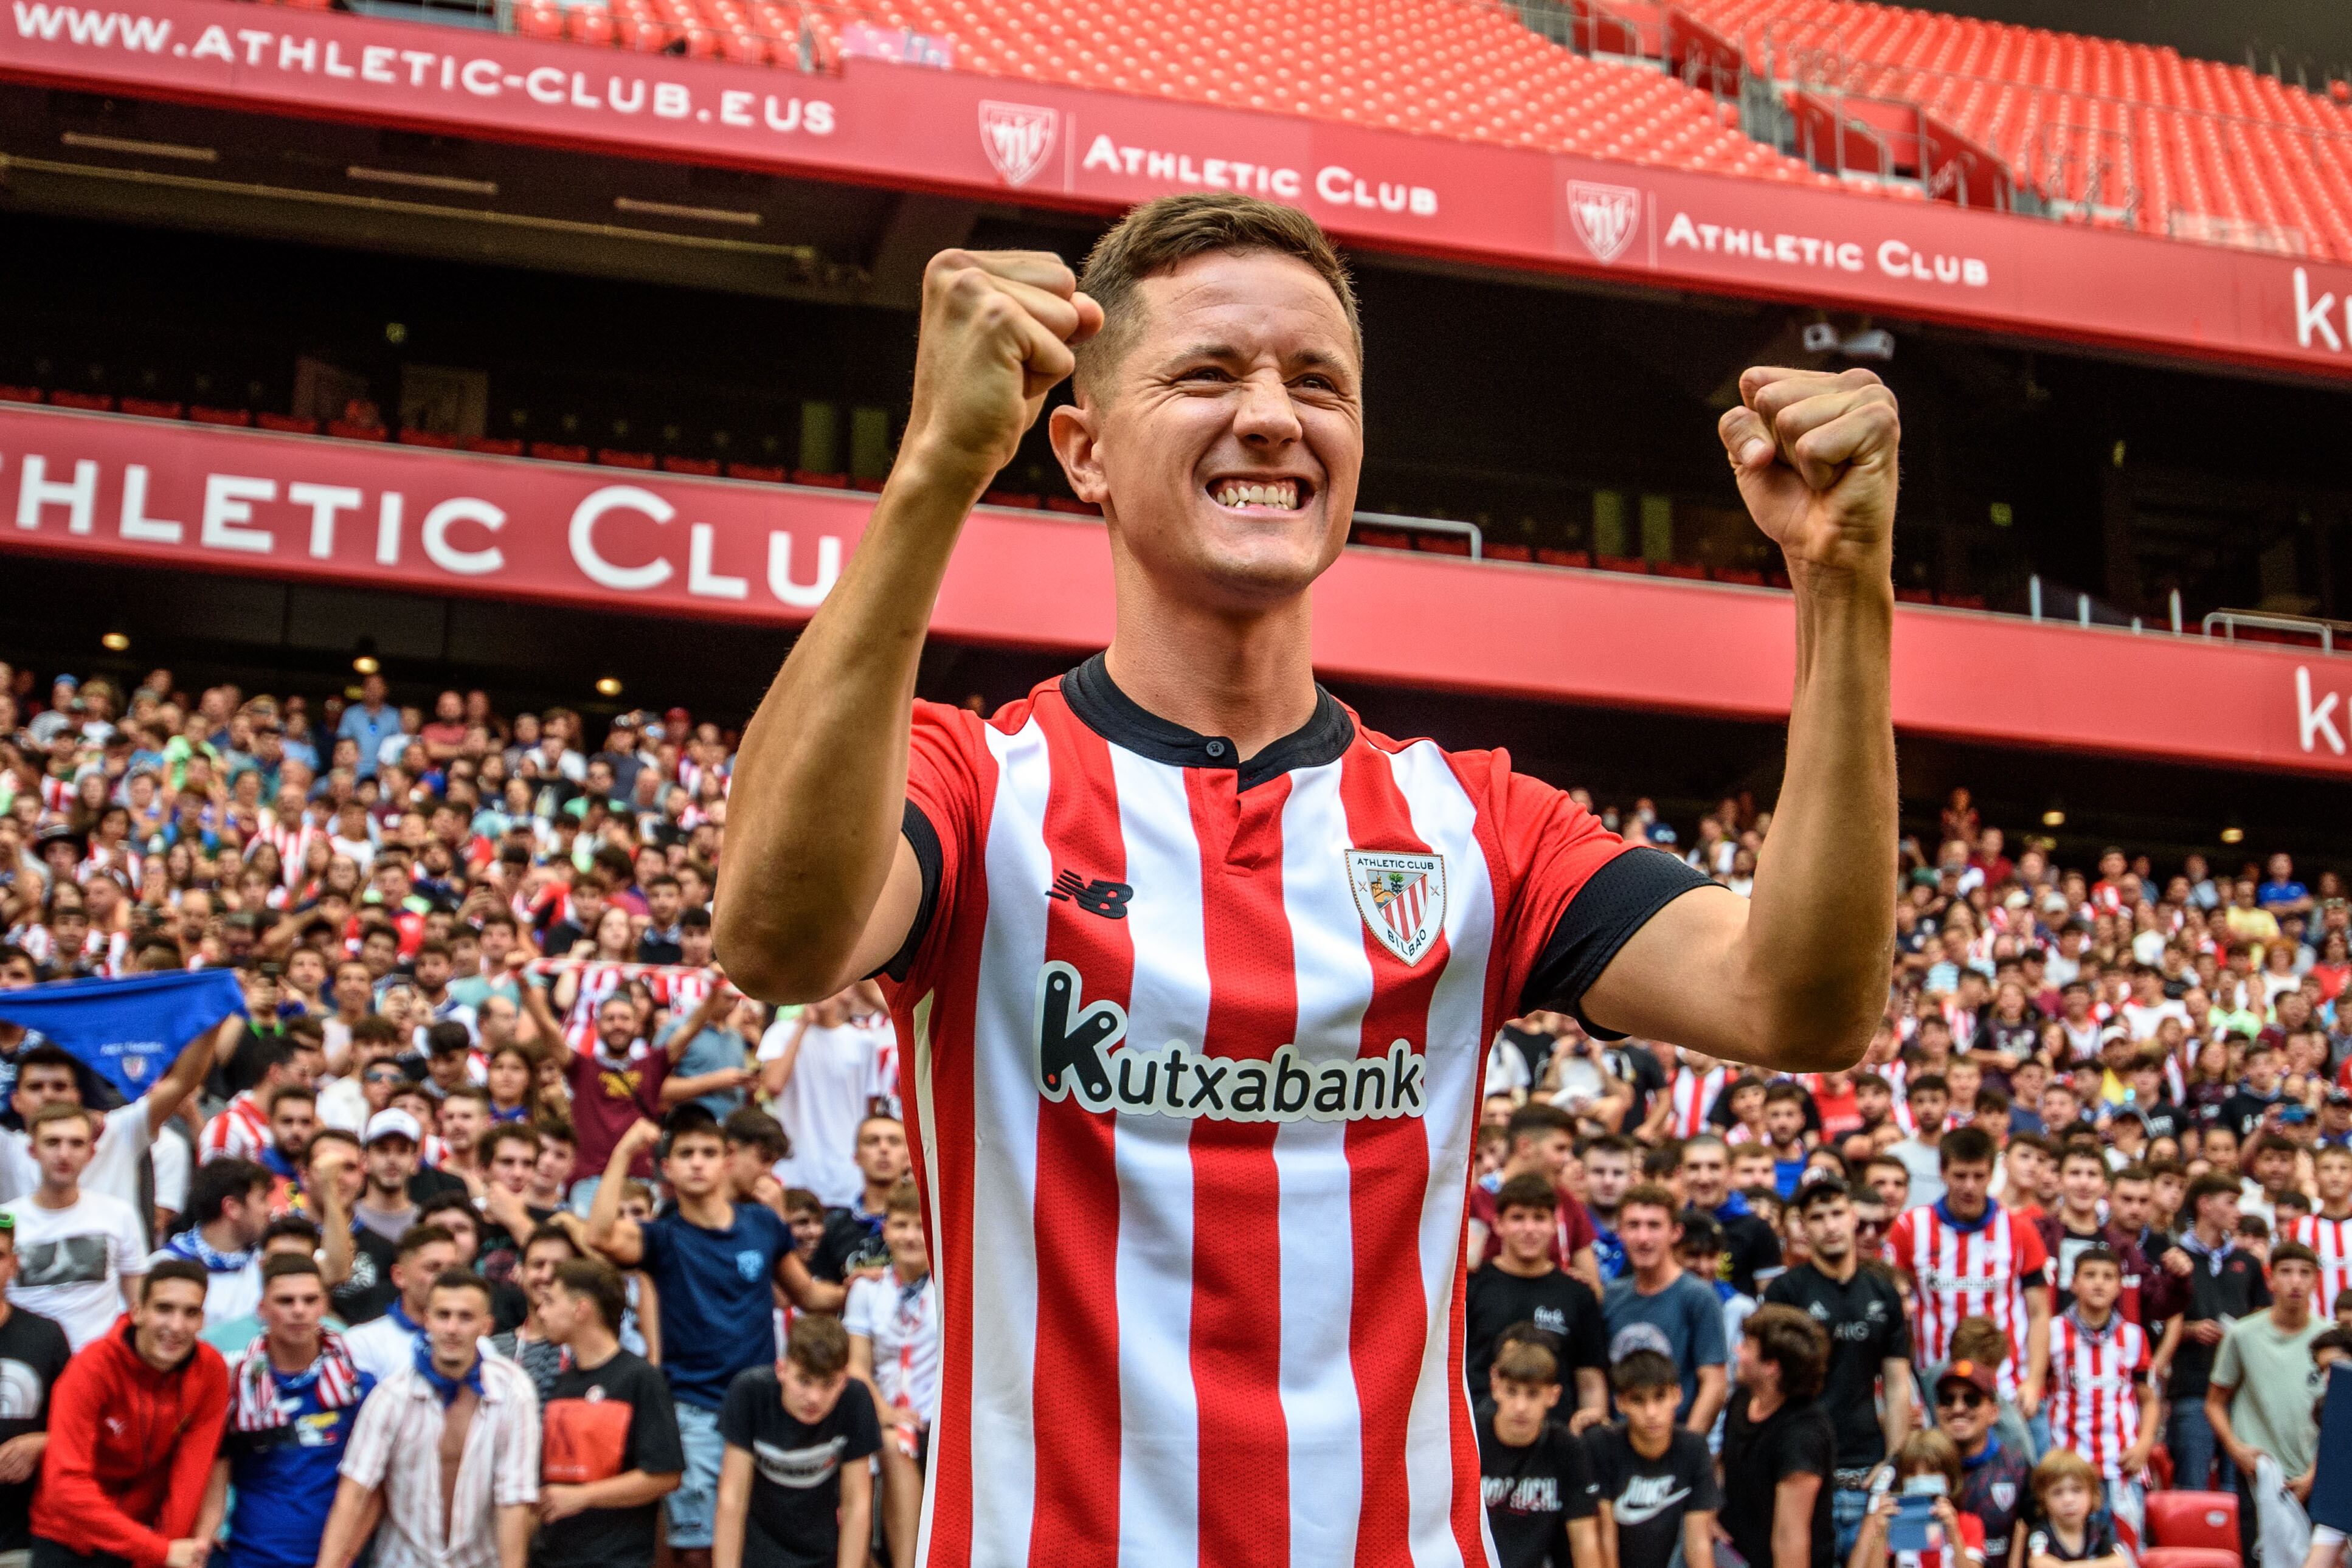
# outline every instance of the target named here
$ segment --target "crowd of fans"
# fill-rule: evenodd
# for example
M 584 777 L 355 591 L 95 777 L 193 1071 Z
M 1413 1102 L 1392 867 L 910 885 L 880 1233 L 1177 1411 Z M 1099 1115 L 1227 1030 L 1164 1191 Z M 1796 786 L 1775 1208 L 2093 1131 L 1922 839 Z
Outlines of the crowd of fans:
M 502 717 L 480 691 L 401 708 L 373 674 L 348 704 L 210 689 L 191 700 L 159 669 L 135 688 L 0 672 L 0 988 L 199 967 L 234 969 L 249 1014 L 200 1035 L 128 1103 L 69 1051 L 0 1023 L 0 1561 L 268 1568 L 520 1568 L 674 1562 L 687 1568 L 909 1567 L 939 1375 L 938 1310 L 898 1106 L 897 1050 L 878 988 L 776 1010 L 735 993 L 711 958 L 710 917 L 732 737 L 683 710 L 615 717 L 600 739 L 571 711 Z M 1958 793 L 1933 841 L 1905 843 L 1888 1013 L 1854 1071 L 1774 1079 L 1649 1041 L 1601 1041 L 1556 1014 L 1517 1019 L 1492 1042 L 1470 1205 L 1465 1349 L 1491 1529 L 1507 1568 L 2036 1568 L 2133 1560 L 2151 1487 L 2236 1489 L 2245 1533 L 2310 1491 L 2320 1370 L 2351 1345 L 2352 1143 L 2347 907 L 2332 873 L 2306 888 L 2284 854 L 2229 875 L 2193 857 L 2164 873 L 2116 849 L 2078 871 L 1981 821 Z M 1744 890 L 1769 814 L 1731 799 L 1681 840 L 1643 801 L 1612 824 Z

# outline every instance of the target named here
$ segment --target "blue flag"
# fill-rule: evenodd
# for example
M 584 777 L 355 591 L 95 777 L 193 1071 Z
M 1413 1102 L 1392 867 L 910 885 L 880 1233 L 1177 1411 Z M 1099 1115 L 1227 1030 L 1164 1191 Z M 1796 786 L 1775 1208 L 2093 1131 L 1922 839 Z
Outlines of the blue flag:
M 246 1016 L 247 1009 L 235 972 L 226 968 L 145 974 L 122 978 L 78 980 L 0 992 L 0 1020 L 37 1030 L 86 1063 L 131 1100 L 142 1094 L 164 1073 L 189 1040 L 231 1016 Z

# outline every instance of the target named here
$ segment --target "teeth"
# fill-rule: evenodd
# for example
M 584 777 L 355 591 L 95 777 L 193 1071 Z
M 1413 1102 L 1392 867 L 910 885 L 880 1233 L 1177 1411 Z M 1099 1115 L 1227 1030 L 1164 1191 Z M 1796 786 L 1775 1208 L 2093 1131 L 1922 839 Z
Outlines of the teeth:
M 1297 509 L 1299 505 L 1297 482 L 1289 480 L 1256 484 L 1228 481 L 1218 486 L 1213 497 L 1220 505 L 1230 507 L 1251 505 L 1265 506 L 1286 509 Z

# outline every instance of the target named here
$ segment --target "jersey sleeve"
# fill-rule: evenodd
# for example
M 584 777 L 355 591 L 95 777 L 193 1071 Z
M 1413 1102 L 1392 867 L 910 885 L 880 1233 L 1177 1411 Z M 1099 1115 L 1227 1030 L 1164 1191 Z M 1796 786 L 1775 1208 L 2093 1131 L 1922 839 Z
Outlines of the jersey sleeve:
M 843 1327 L 847 1333 L 873 1338 L 876 1323 L 877 1295 L 885 1288 L 875 1281 L 860 1280 L 852 1283 L 842 1313 Z
M 2016 1275 L 2022 1289 L 2053 1284 L 2054 1271 L 2051 1268 L 2051 1253 L 2036 1227 L 2014 1227 L 2017 1249 Z
M 953 908 L 962 872 L 977 861 L 982 819 L 982 780 L 988 752 L 982 719 L 963 709 L 920 700 L 914 704 L 910 726 L 908 783 L 901 832 L 914 853 L 921 874 L 921 899 L 905 941 L 879 972 L 905 981 L 923 946 L 939 908 Z
M 1598 1040 L 1621 1040 L 1623 1035 L 1595 1026 L 1582 1010 L 1583 994 L 1637 929 L 1667 903 L 1709 880 L 1668 852 L 1630 844 L 1561 789 L 1509 770 L 1507 755 L 1496 751 L 1490 803 L 1500 848 L 1511 883 L 1503 932 L 1514 1002 L 1520 1012 L 1549 1009 L 1568 1012 Z

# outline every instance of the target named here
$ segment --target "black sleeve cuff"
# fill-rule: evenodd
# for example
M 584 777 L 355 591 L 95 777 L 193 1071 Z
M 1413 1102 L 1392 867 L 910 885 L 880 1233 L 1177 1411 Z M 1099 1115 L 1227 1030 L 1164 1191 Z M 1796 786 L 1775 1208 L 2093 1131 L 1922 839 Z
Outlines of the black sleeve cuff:
M 902 946 L 876 974 L 886 974 L 895 981 L 904 981 L 925 936 L 934 913 L 942 868 L 942 854 L 940 841 L 932 823 L 911 799 L 905 805 L 901 831 L 915 854 L 920 870 L 921 892 L 918 910 Z
M 1664 905 L 1696 887 L 1712 885 L 1709 879 L 1671 854 L 1642 845 L 1615 857 L 1594 873 L 1569 904 L 1532 967 L 1518 1001 L 1521 1013 L 1540 1009 L 1569 1012 L 1595 1039 L 1614 1041 L 1624 1035 L 1595 1026 L 1581 1011 L 1582 997 L 1630 937 Z

